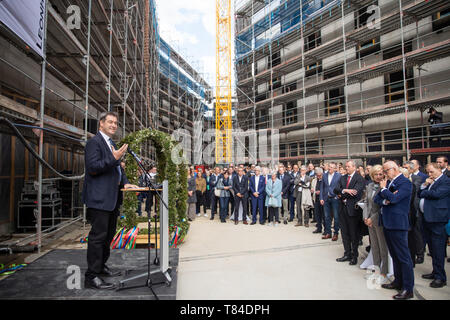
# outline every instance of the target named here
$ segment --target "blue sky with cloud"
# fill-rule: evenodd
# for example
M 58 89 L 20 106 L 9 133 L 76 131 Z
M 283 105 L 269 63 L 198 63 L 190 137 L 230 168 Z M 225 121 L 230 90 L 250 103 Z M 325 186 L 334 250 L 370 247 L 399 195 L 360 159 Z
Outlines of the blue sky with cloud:
M 215 0 L 156 0 L 158 18 L 161 37 L 163 38 L 171 45 L 195 68 L 197 68 L 207 82 L 214 87 L 215 79 Z

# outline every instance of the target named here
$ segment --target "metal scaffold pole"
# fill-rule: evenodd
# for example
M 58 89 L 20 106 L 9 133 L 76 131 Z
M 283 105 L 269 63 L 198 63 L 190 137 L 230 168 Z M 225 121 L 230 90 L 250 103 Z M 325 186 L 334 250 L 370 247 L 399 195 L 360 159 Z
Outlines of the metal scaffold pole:
M 89 101 L 89 83 L 90 61 L 90 53 L 91 31 L 91 27 L 92 5 L 92 0 L 89 0 L 88 13 L 88 27 L 87 44 L 86 67 L 86 78 L 85 101 L 85 124 L 84 141 L 87 142 L 88 117 Z M 83 234 L 85 234 L 86 218 L 86 206 L 84 203 L 83 208 Z
M 345 100 L 346 122 L 346 131 L 347 159 L 350 159 L 350 147 L 349 126 L 349 120 L 348 99 L 348 87 L 347 89 L 348 84 L 347 63 L 346 45 L 345 24 L 345 15 L 344 10 L 345 0 L 341 1 L 342 23 L 343 44 L 344 60 L 344 76 L 345 80 L 344 89 Z
M 401 33 L 402 55 L 403 80 L 403 86 L 405 110 L 405 124 L 406 146 L 406 151 L 407 153 L 406 160 L 410 160 L 409 136 L 408 119 L 408 95 L 407 90 L 406 67 L 405 45 L 404 41 L 403 18 L 404 14 L 401 0 L 399 0 L 400 21 Z
M 107 86 L 108 92 L 108 111 L 112 111 L 111 104 L 111 77 L 112 57 L 112 47 L 113 27 L 113 12 L 114 0 L 110 0 L 110 19 L 109 23 L 108 28 L 110 34 L 109 41 L 109 52 L 108 73 L 108 88 Z
M 304 125 L 303 134 L 304 132 L 304 164 L 306 165 L 307 161 L 306 132 L 307 127 L 306 122 L 306 108 L 305 97 L 306 99 L 305 92 L 305 75 L 306 77 L 304 62 L 305 64 L 304 53 L 304 48 L 305 44 L 304 35 L 303 14 L 303 0 L 300 0 L 300 19 L 301 41 L 301 46 L 302 68 L 302 105 L 303 109 Z
M 39 152 L 39 156 L 43 159 L 43 146 L 44 130 L 42 130 L 44 127 L 44 117 L 45 99 L 46 77 L 46 66 L 47 62 L 46 57 L 47 32 L 48 16 L 48 7 L 49 3 L 46 0 L 46 6 L 44 22 L 44 29 L 43 50 L 43 58 L 41 68 L 41 74 L 40 97 L 40 125 Z M 43 177 L 42 166 L 41 162 L 39 162 L 38 173 L 38 189 L 37 202 L 38 200 L 37 208 L 38 212 L 37 219 L 37 227 L 38 249 L 39 254 L 41 249 L 42 235 L 42 181 Z

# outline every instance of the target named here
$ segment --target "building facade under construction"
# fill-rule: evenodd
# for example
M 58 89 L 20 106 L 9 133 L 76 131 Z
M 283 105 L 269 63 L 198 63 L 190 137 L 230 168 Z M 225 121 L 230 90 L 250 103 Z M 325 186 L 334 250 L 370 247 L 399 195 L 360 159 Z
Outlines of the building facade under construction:
M 11 121 L 35 151 L 39 152 L 40 131 L 43 132 L 42 158 L 58 171 L 70 176 L 78 176 L 84 173 L 84 142 L 97 133 L 99 113 L 112 110 L 118 113 L 119 119 L 116 141 L 120 141 L 126 134 L 146 128 L 154 128 L 170 133 L 179 128 L 184 128 L 193 135 L 193 123 L 210 92 L 210 88 L 197 72 L 174 50 L 160 37 L 154 0 L 47 0 L 47 6 L 45 59 L 37 54 L 4 23 L 0 23 L 0 116 Z M 35 212 L 38 184 L 42 192 L 42 229 L 58 226 L 82 218 L 83 205 L 81 201 L 82 179 L 78 181 L 64 181 L 43 165 L 41 184 L 38 179 L 39 163 L 26 148 L 13 129 L 3 123 L 0 126 L 0 198 L 2 205 L 0 209 L 0 235 L 17 231 L 33 231 L 36 227 Z M 141 146 L 136 152 L 150 160 L 155 158 L 154 148 L 150 142 Z M 41 127 L 41 109 L 43 113 L 43 123 Z
M 238 124 L 244 130 L 266 130 L 279 133 L 279 160 L 285 163 L 339 161 L 351 158 L 366 164 L 380 163 L 388 158 L 402 162 L 411 157 L 428 163 L 438 154 L 448 155 L 450 150 L 450 128 L 445 124 L 449 122 L 450 98 L 450 2 L 442 0 L 267 0 L 235 0 L 235 34 L 238 110 Z M 437 126 L 428 122 L 430 107 L 443 114 L 443 122 Z M 247 159 L 252 162 L 262 159 Z

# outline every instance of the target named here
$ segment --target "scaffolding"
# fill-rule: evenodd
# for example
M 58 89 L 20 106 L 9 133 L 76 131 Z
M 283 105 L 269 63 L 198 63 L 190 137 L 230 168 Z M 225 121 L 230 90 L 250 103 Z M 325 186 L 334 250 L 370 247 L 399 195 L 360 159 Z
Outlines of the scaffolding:
M 83 153 L 85 141 L 96 133 L 98 115 L 105 111 L 116 111 L 119 115 L 118 140 L 131 132 L 153 126 L 157 123 L 158 96 L 159 92 L 158 50 L 159 38 L 154 0 L 108 0 L 90 1 L 47 0 L 46 54 L 43 61 L 2 24 L 0 30 L 0 40 L 7 48 L 0 57 L 1 74 L 10 74 L 1 80 L 0 113 L 18 124 L 37 125 L 42 129 L 49 129 L 53 131 L 41 130 L 39 143 L 31 131 L 22 127 L 21 131 L 44 159 L 58 170 L 66 170 L 76 175 L 84 171 Z M 14 181 L 10 188 L 8 209 L 0 214 L 0 226 L 5 225 L 7 230 L 14 230 L 14 211 L 17 201 L 17 196 L 25 180 L 38 180 L 38 187 L 40 191 L 43 179 L 52 178 L 52 174 L 31 158 L 25 149 L 23 155 L 26 161 L 13 155 L 5 163 L 10 163 L 11 174 L 0 180 L 3 184 Z M 71 29 L 66 22 L 69 16 L 67 8 L 74 5 L 79 8 L 82 21 L 79 29 Z M 23 150 L 8 128 L 1 126 L 2 148 L 8 145 L 13 149 Z M 155 158 L 154 149 L 149 143 L 142 146 L 141 154 L 147 158 Z M 38 224 L 36 236 L 39 249 L 41 244 L 41 226 Z M 78 220 L 83 208 L 77 207 L 72 217 Z M 41 221 L 41 197 L 38 197 L 39 216 L 37 222 Z M 24 167 L 24 174 L 15 174 L 15 168 Z M 63 138 L 62 133 L 72 138 Z M 39 64 L 41 72 L 36 71 Z
M 380 2 L 375 0 L 304 0 L 240 1 L 235 2 L 236 36 L 236 62 L 239 126 L 245 130 L 279 130 L 281 139 L 280 160 L 284 162 L 298 162 L 353 159 L 374 163 L 390 158 L 402 161 L 413 157 L 428 161 L 437 154 L 448 154 L 450 150 L 450 127 L 444 123 L 438 137 L 430 132 L 431 125 L 425 123 L 424 112 L 431 107 L 448 114 L 450 92 L 448 88 L 450 45 L 450 3 L 446 1 L 393 0 Z M 440 138 L 438 145 L 431 143 L 434 138 Z

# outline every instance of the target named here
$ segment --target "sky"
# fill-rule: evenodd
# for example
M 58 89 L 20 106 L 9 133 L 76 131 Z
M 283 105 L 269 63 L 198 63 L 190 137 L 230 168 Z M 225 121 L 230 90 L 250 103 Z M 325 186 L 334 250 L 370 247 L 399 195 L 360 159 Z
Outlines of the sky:
M 166 41 L 177 51 L 195 68 L 201 73 L 204 79 L 213 87 L 215 80 L 215 35 L 216 31 L 215 26 L 215 0 L 156 0 L 158 18 L 161 37 Z
M 157 13 L 159 22 L 160 35 L 166 41 L 186 59 L 203 77 L 211 86 L 215 87 L 215 63 L 216 57 L 215 53 L 216 47 L 216 13 L 215 0 L 156 0 Z M 231 0 L 233 6 L 234 0 Z

